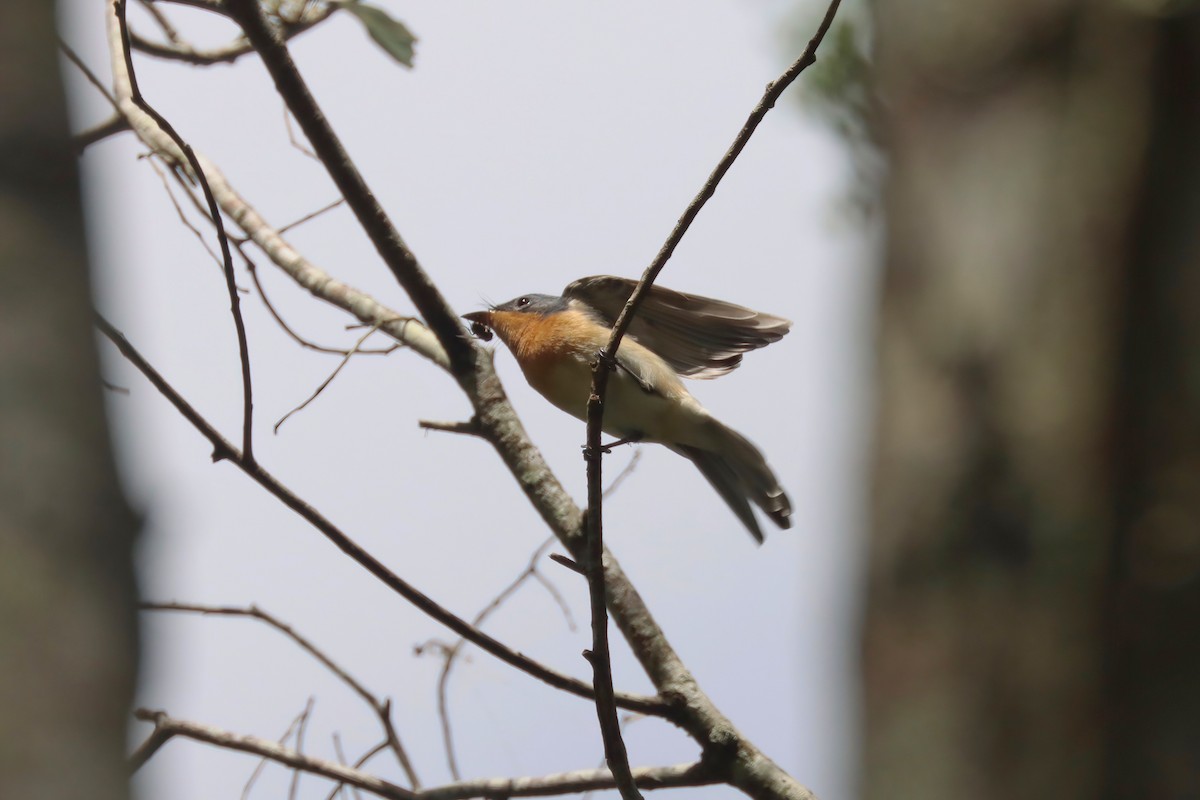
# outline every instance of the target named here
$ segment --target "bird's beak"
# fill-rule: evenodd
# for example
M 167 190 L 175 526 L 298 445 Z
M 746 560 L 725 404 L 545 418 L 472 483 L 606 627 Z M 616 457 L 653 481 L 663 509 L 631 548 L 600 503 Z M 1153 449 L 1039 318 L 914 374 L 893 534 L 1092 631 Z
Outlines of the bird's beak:
M 463 315 L 463 319 L 467 320 L 471 323 L 470 328 L 472 334 L 483 341 L 491 341 L 493 335 L 491 329 L 492 311 L 478 311 Z

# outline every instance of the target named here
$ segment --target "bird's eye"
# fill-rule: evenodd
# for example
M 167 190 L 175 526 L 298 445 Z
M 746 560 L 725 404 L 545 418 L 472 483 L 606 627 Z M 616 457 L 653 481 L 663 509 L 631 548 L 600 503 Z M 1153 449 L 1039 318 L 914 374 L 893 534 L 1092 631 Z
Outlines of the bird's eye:
M 522 308 L 527 307 L 530 303 L 530 298 L 526 297 L 520 297 L 516 302 L 517 308 Z

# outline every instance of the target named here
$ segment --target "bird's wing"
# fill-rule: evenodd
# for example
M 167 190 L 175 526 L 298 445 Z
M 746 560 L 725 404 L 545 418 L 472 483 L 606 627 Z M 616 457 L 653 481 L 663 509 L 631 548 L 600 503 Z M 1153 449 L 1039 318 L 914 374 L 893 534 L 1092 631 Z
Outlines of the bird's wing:
M 680 376 L 696 379 L 712 379 L 728 373 L 740 364 L 743 353 L 765 346 L 782 338 L 792 325 L 788 320 L 723 301 L 652 286 L 628 329 L 629 335 L 667 361 Z M 638 282 L 615 276 L 592 276 L 575 281 L 566 287 L 563 296 L 576 299 L 593 309 L 612 327 Z

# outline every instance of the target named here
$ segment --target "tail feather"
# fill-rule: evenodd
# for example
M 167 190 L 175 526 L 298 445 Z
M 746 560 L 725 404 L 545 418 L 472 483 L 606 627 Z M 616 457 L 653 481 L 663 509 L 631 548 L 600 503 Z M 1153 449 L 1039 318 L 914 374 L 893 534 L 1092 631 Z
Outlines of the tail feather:
M 791 528 L 791 504 L 776 477 L 757 448 L 737 432 L 713 420 L 717 446 L 711 449 L 679 444 L 670 445 L 671 449 L 691 460 L 739 518 L 756 540 L 761 543 L 764 538 L 749 502 L 756 504 L 781 529 Z
M 727 459 L 716 453 L 685 445 L 670 445 L 670 449 L 692 461 L 704 476 L 741 521 L 759 544 L 763 543 L 764 537 L 748 501 L 742 482 Z

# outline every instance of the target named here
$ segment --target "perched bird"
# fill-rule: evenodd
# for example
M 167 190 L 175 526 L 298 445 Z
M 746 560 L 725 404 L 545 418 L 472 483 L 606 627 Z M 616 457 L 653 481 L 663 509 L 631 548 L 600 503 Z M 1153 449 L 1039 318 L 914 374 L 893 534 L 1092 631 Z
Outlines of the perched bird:
M 686 389 L 679 376 L 706 380 L 726 374 L 739 366 L 744 353 L 779 340 L 790 329 L 791 321 L 730 303 L 652 286 L 621 342 L 606 392 L 603 430 L 624 442 L 657 442 L 692 461 L 760 544 L 764 537 L 749 503 L 754 502 L 779 528 L 790 528 L 791 505 L 760 451 L 744 437 L 715 419 Z M 570 283 L 559 297 L 533 293 L 466 316 L 476 334 L 489 339 L 488 330 L 495 331 L 513 353 L 529 384 L 557 407 L 584 421 L 592 380 L 592 365 L 607 344 L 615 321 L 638 282 L 614 276 L 592 276 Z

